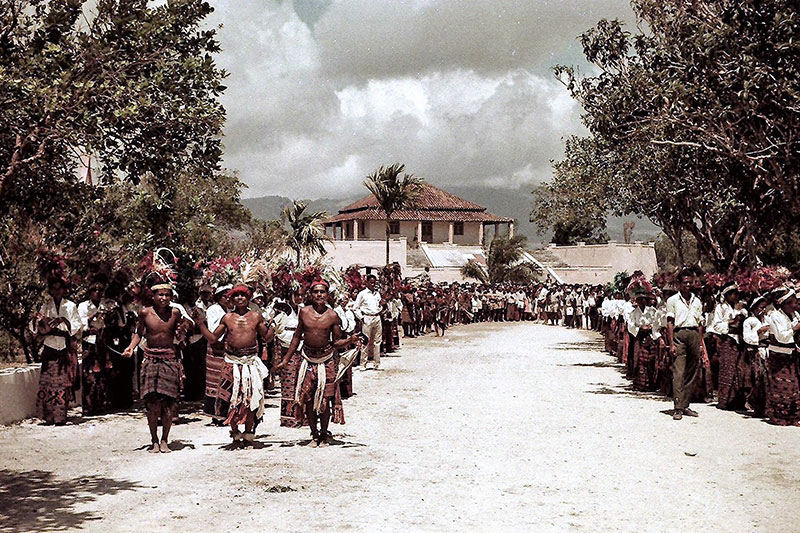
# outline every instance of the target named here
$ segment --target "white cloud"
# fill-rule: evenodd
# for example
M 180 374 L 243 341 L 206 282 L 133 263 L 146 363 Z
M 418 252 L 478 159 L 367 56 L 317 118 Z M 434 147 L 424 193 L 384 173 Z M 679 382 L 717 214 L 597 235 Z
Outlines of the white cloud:
M 362 192 L 362 177 L 384 163 L 404 162 L 408 170 L 441 185 L 519 186 L 548 178 L 551 159 L 561 157 L 562 137 L 581 130 L 578 107 L 548 70 L 556 62 L 572 62 L 579 52 L 575 37 L 602 16 L 631 17 L 625 0 L 510 0 L 457 2 L 452 0 L 315 0 L 272 2 L 252 0 L 218 0 L 212 24 L 222 23 L 220 64 L 231 73 L 223 102 L 228 112 L 225 165 L 238 171 L 250 188 L 246 195 L 279 194 L 295 197 L 341 197 Z

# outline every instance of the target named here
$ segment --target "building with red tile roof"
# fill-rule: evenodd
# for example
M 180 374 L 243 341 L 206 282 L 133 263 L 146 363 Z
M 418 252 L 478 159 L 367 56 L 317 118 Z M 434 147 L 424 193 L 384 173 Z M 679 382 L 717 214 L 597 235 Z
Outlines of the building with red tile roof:
M 426 183 L 413 208 L 398 210 L 392 214 L 391 231 L 392 238 L 405 238 L 409 244 L 439 244 L 446 243 L 460 245 L 481 246 L 484 242 L 487 226 L 494 230 L 494 235 L 500 234 L 500 228 L 507 229 L 508 235 L 513 235 L 514 227 L 513 219 L 488 213 L 484 207 Z M 329 218 L 325 222 L 329 235 L 336 240 L 383 240 L 385 236 L 385 214 L 373 195 L 368 195 L 340 210 L 338 214 Z

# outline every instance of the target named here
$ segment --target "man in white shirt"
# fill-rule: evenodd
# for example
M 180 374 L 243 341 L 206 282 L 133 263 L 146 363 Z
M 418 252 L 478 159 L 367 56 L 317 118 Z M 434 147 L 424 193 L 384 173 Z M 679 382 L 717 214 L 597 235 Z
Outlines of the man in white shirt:
M 37 400 L 37 416 L 49 424 L 64 425 L 66 421 L 68 406 L 73 397 L 73 383 L 77 370 L 77 358 L 71 348 L 72 337 L 80 332 L 82 324 L 75 303 L 64 299 L 65 285 L 64 279 L 52 278 L 48 280 L 49 296 L 41 306 L 32 325 L 32 329 L 42 337 L 43 345 L 41 355 L 42 362 Z
M 384 302 L 379 291 L 376 288 L 378 278 L 370 273 L 366 278 L 366 288 L 359 292 L 354 303 L 354 313 L 362 322 L 362 333 L 367 337 L 366 352 L 363 356 L 362 368 L 366 370 L 369 357 L 373 356 L 374 369 L 379 371 L 380 363 L 380 348 L 382 341 L 382 326 L 380 314 Z
M 678 276 L 678 292 L 667 300 L 666 311 L 668 324 L 667 329 L 667 339 L 673 362 L 673 394 L 674 404 L 673 419 L 680 420 L 685 415 L 695 417 L 699 414 L 689 407 L 690 396 L 700 369 L 703 308 L 700 299 L 691 292 L 695 281 L 695 274 L 690 269 L 683 269 Z

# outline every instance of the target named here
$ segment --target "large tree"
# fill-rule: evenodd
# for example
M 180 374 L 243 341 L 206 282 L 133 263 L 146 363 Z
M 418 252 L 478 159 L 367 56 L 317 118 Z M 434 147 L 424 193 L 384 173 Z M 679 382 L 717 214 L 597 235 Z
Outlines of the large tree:
M 406 167 L 402 164 L 396 164 L 386 166 L 381 166 L 378 170 L 367 176 L 364 182 L 365 187 L 372 193 L 385 215 L 385 252 L 386 264 L 388 265 L 390 260 L 389 247 L 392 215 L 399 210 L 413 207 L 422 190 L 423 179 L 403 172 Z
M 589 164 L 572 166 L 571 172 L 555 173 L 553 188 L 569 192 L 563 203 L 573 203 L 601 188 L 609 194 L 587 198 L 612 213 L 644 215 L 661 226 L 680 254 L 683 236 L 690 233 L 702 255 L 718 269 L 756 264 L 762 261 L 797 262 L 796 248 L 780 229 L 793 226 L 800 212 L 797 158 L 799 145 L 794 136 L 800 111 L 800 93 L 798 32 L 800 25 L 793 2 L 732 1 L 634 0 L 632 4 L 645 30 L 631 34 L 617 21 L 601 21 L 581 37 L 586 57 L 598 69 L 598 75 L 582 77 L 571 67 L 556 67 L 556 73 L 585 111 L 583 118 L 591 137 L 567 143 L 566 162 L 581 160 L 588 149 L 593 155 Z M 589 175 L 596 175 L 603 185 L 576 189 Z
M 157 6 L 142 0 L 57 1 L 31 0 L 6 0 L 0 3 L 0 149 L 0 212 L 5 217 L 0 227 L 0 327 L 23 343 L 23 331 L 45 287 L 36 267 L 57 256 L 81 282 L 90 276 L 92 265 L 103 259 L 116 262 L 135 255 L 148 245 L 198 250 L 199 255 L 223 238 L 228 227 L 240 224 L 247 216 L 238 204 L 240 186 L 235 178 L 220 172 L 221 134 L 225 111 L 219 101 L 225 72 L 217 67 L 212 55 L 219 51 L 215 30 L 205 27 L 205 19 L 212 10 L 208 1 L 174 0 Z M 79 179 L 80 160 L 90 154 L 96 186 L 89 186 Z

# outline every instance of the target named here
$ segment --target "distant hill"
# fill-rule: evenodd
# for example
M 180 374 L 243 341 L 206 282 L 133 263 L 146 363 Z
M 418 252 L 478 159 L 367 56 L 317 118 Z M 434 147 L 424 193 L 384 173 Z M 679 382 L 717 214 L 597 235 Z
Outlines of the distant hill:
M 447 187 L 447 191 L 486 207 L 488 211 L 498 215 L 512 217 L 517 220 L 516 233 L 526 235 L 532 245 L 549 242 L 550 234 L 538 235 L 536 225 L 528 221 L 532 200 L 531 187 L 524 187 L 517 189 L 503 189 L 473 186 L 471 187 Z M 243 205 L 249 209 L 254 217 L 264 220 L 273 220 L 279 218 L 281 209 L 292 201 L 288 198 L 281 196 L 264 196 L 255 198 L 247 198 L 242 200 Z M 333 215 L 347 205 L 364 196 L 359 196 L 341 199 L 326 199 L 308 200 L 312 211 L 323 210 Z M 633 234 L 633 240 L 654 241 L 661 230 L 647 219 L 635 220 L 636 224 Z M 623 223 L 633 218 L 610 217 L 607 229 L 610 239 L 623 242 Z

